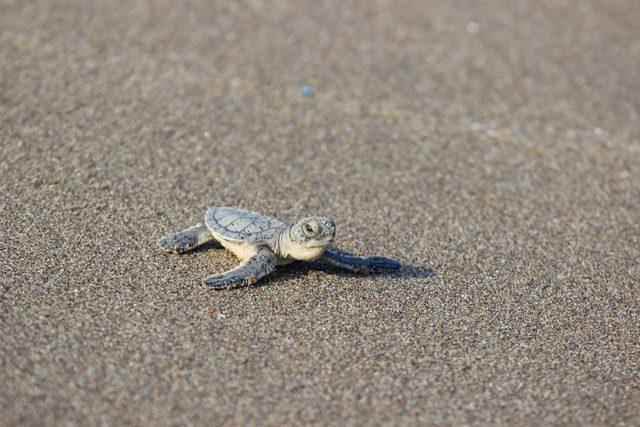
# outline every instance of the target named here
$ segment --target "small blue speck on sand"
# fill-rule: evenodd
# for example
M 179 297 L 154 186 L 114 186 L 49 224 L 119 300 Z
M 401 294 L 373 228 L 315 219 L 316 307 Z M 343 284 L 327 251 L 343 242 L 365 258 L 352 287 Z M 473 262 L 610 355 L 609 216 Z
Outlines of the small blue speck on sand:
M 312 88 L 307 86 L 302 86 L 304 87 L 301 87 L 299 91 L 300 91 L 301 94 L 307 96 L 312 94 L 313 93 L 313 89 Z

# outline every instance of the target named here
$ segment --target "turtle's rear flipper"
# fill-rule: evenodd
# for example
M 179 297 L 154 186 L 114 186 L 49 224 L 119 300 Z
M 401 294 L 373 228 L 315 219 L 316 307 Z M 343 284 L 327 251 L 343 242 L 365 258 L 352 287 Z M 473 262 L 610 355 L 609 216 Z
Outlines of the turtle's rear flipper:
M 212 234 L 205 225 L 199 224 L 189 228 L 173 235 L 167 236 L 159 240 L 158 244 L 165 252 L 183 253 L 191 250 L 214 239 Z
M 247 259 L 245 262 L 234 269 L 224 273 L 204 280 L 205 284 L 215 289 L 231 289 L 246 285 L 251 285 L 274 270 L 277 264 L 277 257 L 268 247 L 261 247 L 257 254 Z

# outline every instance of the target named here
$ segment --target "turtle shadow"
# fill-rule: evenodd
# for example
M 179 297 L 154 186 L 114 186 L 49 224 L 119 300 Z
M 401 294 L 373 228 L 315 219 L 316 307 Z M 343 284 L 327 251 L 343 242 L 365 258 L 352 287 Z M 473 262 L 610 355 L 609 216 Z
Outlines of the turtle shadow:
M 189 251 L 191 253 L 198 253 L 203 252 L 214 249 L 216 250 L 223 249 L 225 248 L 218 242 L 214 240 L 208 242 L 196 247 Z
M 259 287 L 268 285 L 276 279 L 284 280 L 296 275 L 307 274 L 312 271 L 321 271 L 342 277 L 369 277 L 373 276 L 384 277 L 413 278 L 430 278 L 436 276 L 436 271 L 431 268 L 414 266 L 407 264 L 401 264 L 399 268 L 394 270 L 382 270 L 377 272 L 366 274 L 355 273 L 332 265 L 322 261 L 306 262 L 300 261 L 296 261 L 288 265 L 278 269 L 273 273 L 263 279 L 258 283 L 253 285 L 253 287 Z M 188 251 L 193 254 L 213 250 L 225 249 L 218 241 L 212 240 Z M 350 252 L 340 250 L 339 253 L 346 255 L 352 255 Z
M 330 273 L 334 275 L 346 277 L 386 277 L 409 278 L 430 278 L 436 276 L 436 271 L 431 268 L 413 266 L 405 264 L 401 264 L 399 268 L 394 270 L 383 270 L 366 274 L 355 273 L 323 262 L 311 263 L 307 268 L 310 270 L 322 271 Z
M 432 268 L 413 266 L 407 265 L 403 265 L 397 273 L 397 277 L 412 278 L 431 278 L 436 276 L 436 270 Z
M 431 268 L 419 267 L 403 264 L 396 270 L 389 270 L 366 274 L 361 274 L 348 271 L 320 261 L 310 263 L 300 262 L 296 262 L 278 269 L 258 282 L 249 286 L 253 288 L 259 288 L 278 284 L 278 283 L 297 278 L 302 278 L 314 271 L 320 271 L 329 273 L 333 276 L 344 277 L 353 277 L 370 278 L 374 277 L 391 278 L 431 278 L 436 276 L 436 271 Z

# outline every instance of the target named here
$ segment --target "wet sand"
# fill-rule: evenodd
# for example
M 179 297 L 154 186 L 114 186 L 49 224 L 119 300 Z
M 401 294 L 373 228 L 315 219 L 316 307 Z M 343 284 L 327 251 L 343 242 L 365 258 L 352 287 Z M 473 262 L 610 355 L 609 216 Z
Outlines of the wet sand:
M 6 1 L 0 4 L 0 425 L 254 425 L 559 424 L 640 424 L 640 7 L 637 2 L 516 1 L 512 2 L 303 2 L 113 1 Z M 200 280 L 237 264 L 231 253 L 208 247 L 183 256 L 165 255 L 156 249 L 157 238 L 199 222 L 211 204 L 232 205 L 293 219 L 312 214 L 331 215 L 338 224 L 338 247 L 359 254 L 390 255 L 405 264 L 398 274 L 362 277 L 319 266 L 284 267 L 255 287 L 220 293 L 208 289 Z

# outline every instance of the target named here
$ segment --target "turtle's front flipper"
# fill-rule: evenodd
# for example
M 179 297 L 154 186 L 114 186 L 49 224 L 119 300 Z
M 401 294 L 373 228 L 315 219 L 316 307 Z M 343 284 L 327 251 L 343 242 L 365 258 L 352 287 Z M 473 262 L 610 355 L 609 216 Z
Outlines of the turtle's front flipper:
M 277 259 L 275 254 L 268 247 L 261 247 L 257 254 L 247 259 L 246 261 L 236 268 L 220 275 L 214 276 L 204 280 L 205 284 L 216 289 L 231 289 L 239 287 L 246 284 L 251 285 L 274 270 L 277 264 Z
M 383 257 L 374 257 L 362 258 L 338 253 L 335 249 L 329 248 L 320 259 L 320 260 L 340 268 L 356 273 L 375 273 L 387 270 L 395 270 L 400 268 L 401 264 L 395 260 Z
M 176 253 L 183 253 L 191 250 L 214 239 L 213 235 L 206 226 L 202 224 L 197 225 L 170 236 L 165 237 L 159 240 L 158 244 L 164 251 Z

